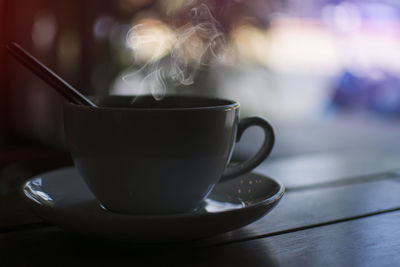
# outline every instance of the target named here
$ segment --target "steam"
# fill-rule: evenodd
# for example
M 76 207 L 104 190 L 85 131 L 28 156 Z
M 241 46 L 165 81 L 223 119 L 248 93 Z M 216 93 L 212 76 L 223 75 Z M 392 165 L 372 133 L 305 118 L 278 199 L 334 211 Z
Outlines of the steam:
M 139 24 L 131 28 L 127 35 L 127 44 L 133 51 L 135 61 L 141 61 L 139 50 L 141 48 L 152 45 L 151 56 L 147 55 L 147 60 L 143 66 L 137 71 L 129 73 L 122 77 L 123 81 L 129 84 L 135 84 L 132 81 L 140 79 L 139 87 L 140 93 L 146 93 L 150 92 L 156 100 L 162 100 L 167 92 L 167 85 L 171 84 L 176 86 L 181 85 L 187 86 L 193 84 L 198 71 L 214 62 L 224 61 L 227 49 L 226 41 L 221 26 L 211 13 L 208 7 L 204 3 L 191 8 L 188 14 L 188 23 L 181 27 L 162 35 L 166 37 L 160 38 L 160 34 L 155 31 L 147 30 L 144 24 Z M 141 51 L 143 57 L 143 48 Z

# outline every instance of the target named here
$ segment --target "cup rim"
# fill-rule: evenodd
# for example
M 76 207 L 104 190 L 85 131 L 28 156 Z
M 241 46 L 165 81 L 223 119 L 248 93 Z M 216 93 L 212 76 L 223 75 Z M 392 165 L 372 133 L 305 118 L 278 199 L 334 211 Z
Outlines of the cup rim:
M 78 104 L 66 101 L 64 104 L 71 107 L 75 108 L 93 110 L 106 110 L 113 111 L 117 110 L 132 111 L 172 111 L 195 110 L 200 110 L 223 109 L 236 109 L 240 107 L 240 103 L 236 101 L 220 98 L 206 97 L 202 96 L 180 95 L 168 95 L 165 97 L 175 97 L 191 99 L 196 99 L 217 101 L 226 102 L 226 103 L 217 104 L 213 104 L 205 106 L 193 107 L 148 107 L 150 108 L 142 107 L 111 107 L 101 106 L 95 107 Z M 94 95 L 87 97 L 95 102 L 101 98 L 124 98 L 147 97 L 154 97 L 151 95 Z

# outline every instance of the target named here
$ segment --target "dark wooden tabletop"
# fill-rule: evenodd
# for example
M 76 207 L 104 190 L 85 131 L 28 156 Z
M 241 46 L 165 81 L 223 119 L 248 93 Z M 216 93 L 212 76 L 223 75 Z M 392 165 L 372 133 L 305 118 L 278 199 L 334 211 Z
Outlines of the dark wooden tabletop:
M 287 186 L 287 192 L 277 207 L 263 218 L 241 229 L 207 239 L 192 242 L 168 244 L 139 244 L 95 239 L 65 231 L 34 216 L 19 195 L 12 190 L 2 194 L 0 200 L 0 266 L 68 266 L 72 265 L 99 266 L 173 265 L 216 266 L 398 266 L 400 261 L 400 172 L 396 172 L 397 162 L 395 155 L 364 153 L 349 156 L 334 154 L 303 156 L 268 162 L 259 167 L 258 171 L 281 180 Z

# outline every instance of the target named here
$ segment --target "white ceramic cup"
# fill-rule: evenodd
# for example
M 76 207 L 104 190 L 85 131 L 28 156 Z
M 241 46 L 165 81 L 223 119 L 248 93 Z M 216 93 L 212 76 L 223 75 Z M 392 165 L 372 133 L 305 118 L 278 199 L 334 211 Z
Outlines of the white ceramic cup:
M 268 156 L 274 144 L 274 133 L 272 127 L 265 119 L 258 117 L 247 118 L 239 121 L 239 104 L 234 101 L 199 97 L 167 96 L 161 101 L 156 101 L 150 96 L 142 96 L 137 98 L 125 96 L 105 96 L 92 98 L 99 108 L 68 103 L 64 104 L 64 123 L 69 148 L 76 167 L 90 189 L 104 207 L 114 212 L 141 214 L 166 214 L 192 212 L 211 191 L 216 183 L 222 180 L 231 178 L 252 170 Z M 229 165 L 234 145 L 246 128 L 253 125 L 261 127 L 265 133 L 264 143 L 254 157 L 240 164 Z

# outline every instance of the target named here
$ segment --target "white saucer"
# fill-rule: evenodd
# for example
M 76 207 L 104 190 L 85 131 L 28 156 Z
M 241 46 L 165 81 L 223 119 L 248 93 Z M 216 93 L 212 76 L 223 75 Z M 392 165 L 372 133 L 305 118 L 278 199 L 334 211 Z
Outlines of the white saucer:
M 135 215 L 114 213 L 103 209 L 88 188 L 74 167 L 69 167 L 48 172 L 32 178 L 22 187 L 25 198 L 38 216 L 51 223 L 66 229 L 85 234 L 101 237 L 140 242 L 162 242 L 192 240 L 206 237 L 230 231 L 246 225 L 262 217 L 276 205 L 284 194 L 284 185 L 270 178 L 254 173 L 250 173 L 226 182 L 217 184 L 212 192 L 198 210 L 190 213 L 169 215 Z

